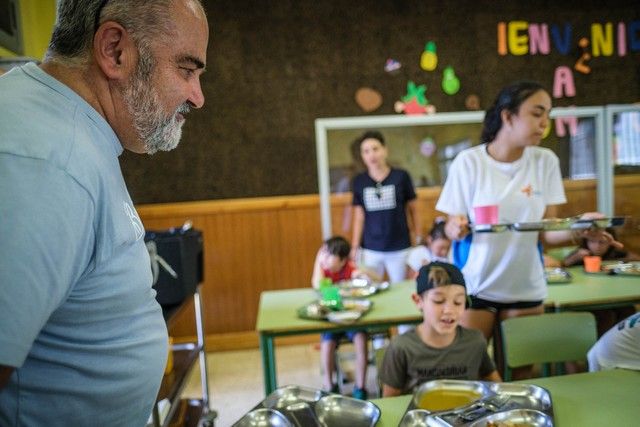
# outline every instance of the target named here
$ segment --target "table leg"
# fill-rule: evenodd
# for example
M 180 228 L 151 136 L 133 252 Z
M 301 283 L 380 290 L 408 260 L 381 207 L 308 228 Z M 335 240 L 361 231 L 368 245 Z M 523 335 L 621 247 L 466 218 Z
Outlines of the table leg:
M 261 333 L 260 334 L 260 346 L 262 354 L 263 372 L 264 378 L 265 396 L 267 396 L 277 388 L 276 371 L 274 344 L 274 337 Z

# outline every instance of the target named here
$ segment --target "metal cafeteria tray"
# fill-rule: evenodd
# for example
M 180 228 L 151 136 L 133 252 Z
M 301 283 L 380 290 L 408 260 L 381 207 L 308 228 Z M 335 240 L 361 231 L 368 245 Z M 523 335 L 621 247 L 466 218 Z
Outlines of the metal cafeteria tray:
M 572 276 L 570 272 L 563 268 L 559 268 L 547 267 L 544 271 L 545 276 L 547 283 L 553 284 L 558 283 L 568 283 L 572 281 Z
M 373 302 L 367 299 L 357 298 L 342 298 L 342 310 L 333 310 L 329 307 L 323 305 L 321 300 L 314 301 L 305 305 L 297 310 L 298 316 L 305 319 L 316 320 L 327 320 L 336 323 L 349 323 L 355 321 L 361 317 L 372 308 Z
M 499 425 L 509 422 L 514 423 L 518 420 L 528 419 L 524 425 L 543 426 L 553 426 L 553 411 L 550 393 L 545 389 L 536 385 L 474 381 L 448 380 L 436 380 L 422 384 L 416 391 L 400 423 L 400 427 L 445 427 L 460 426 L 471 427 Z M 437 390 L 479 393 L 481 397 L 465 406 L 455 406 L 447 409 L 435 410 L 420 409 L 418 405 L 422 397 L 427 397 L 428 393 Z
M 291 385 L 277 389 L 235 423 L 233 427 L 367 427 L 374 427 L 380 417 L 380 409 L 373 403 L 315 389 Z
M 340 295 L 344 298 L 363 298 L 385 290 L 389 288 L 389 282 L 382 282 L 380 283 L 372 282 L 366 279 L 351 279 L 353 280 L 344 281 L 337 283 Z
M 574 216 L 569 218 L 544 219 L 540 221 L 493 224 L 476 224 L 471 226 L 474 232 L 502 232 L 510 229 L 516 231 L 522 232 L 535 231 L 576 230 L 587 229 L 594 227 L 599 228 L 618 227 L 624 225 L 626 217 L 616 217 L 597 219 L 579 219 Z

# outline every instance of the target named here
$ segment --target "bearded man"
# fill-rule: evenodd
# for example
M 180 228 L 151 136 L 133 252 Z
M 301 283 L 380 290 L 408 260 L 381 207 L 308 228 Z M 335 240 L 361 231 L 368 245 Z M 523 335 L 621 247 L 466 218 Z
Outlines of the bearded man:
M 173 149 L 179 142 L 186 112 L 205 103 L 199 79 L 204 70 L 209 31 L 204 10 L 198 0 L 59 0 L 57 20 L 46 57 L 39 66 L 32 63 L 11 70 L 0 78 L 0 290 L 0 426 L 145 426 L 163 377 L 167 354 L 167 330 L 151 284 L 150 262 L 143 239 L 144 231 L 124 182 L 117 157 L 126 149 L 141 154 Z

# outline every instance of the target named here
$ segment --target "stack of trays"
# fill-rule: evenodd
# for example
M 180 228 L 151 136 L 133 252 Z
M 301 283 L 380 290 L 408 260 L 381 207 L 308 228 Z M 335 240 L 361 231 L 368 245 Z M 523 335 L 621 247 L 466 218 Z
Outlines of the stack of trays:
M 234 424 L 234 427 L 321 427 L 329 426 L 346 427 L 374 427 L 380 417 L 380 409 L 373 403 L 319 390 L 297 386 L 288 386 L 277 389 Z
M 385 290 L 389 288 L 389 282 L 375 283 L 365 279 L 351 279 L 353 280 L 344 281 L 337 283 L 340 295 L 344 298 L 364 298 Z
M 560 283 L 568 283 L 572 281 L 572 276 L 570 272 L 563 268 L 555 267 L 545 267 L 544 272 L 546 281 L 551 284 Z
M 548 427 L 553 426 L 553 412 L 550 394 L 546 389 L 534 385 L 505 383 L 495 383 L 479 381 L 435 380 L 423 384 L 416 390 L 399 427 L 449 427 L 453 426 L 486 427 L 508 425 Z
M 321 300 L 311 302 L 298 309 L 297 312 L 298 316 L 304 319 L 315 320 L 327 320 L 333 323 L 351 323 L 356 321 L 372 308 L 373 304 L 370 300 L 357 298 L 343 298 L 341 302 L 342 306 L 342 310 L 336 310 L 323 304 Z

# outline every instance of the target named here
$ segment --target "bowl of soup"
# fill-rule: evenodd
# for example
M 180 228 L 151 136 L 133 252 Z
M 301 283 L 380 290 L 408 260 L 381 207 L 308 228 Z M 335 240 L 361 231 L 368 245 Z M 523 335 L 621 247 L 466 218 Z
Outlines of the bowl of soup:
M 465 407 L 492 393 L 488 386 L 482 382 L 478 381 L 448 380 L 435 380 L 424 383 L 415 390 L 413 398 L 413 407 L 426 410 L 430 412 L 436 412 L 449 411 Z

